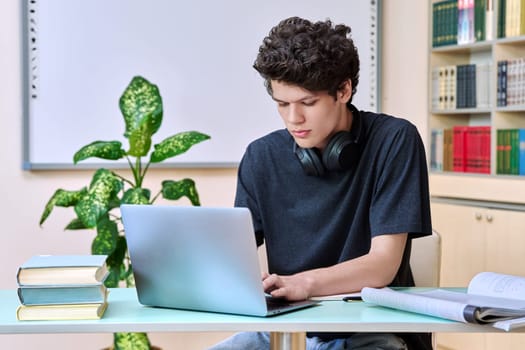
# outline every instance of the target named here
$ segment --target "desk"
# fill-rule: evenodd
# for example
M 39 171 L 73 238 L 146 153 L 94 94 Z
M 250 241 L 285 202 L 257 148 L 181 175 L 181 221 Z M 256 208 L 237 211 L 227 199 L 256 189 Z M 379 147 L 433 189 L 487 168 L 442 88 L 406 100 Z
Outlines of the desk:
M 499 330 L 486 326 L 467 324 L 370 305 L 362 302 L 325 301 L 317 306 L 289 313 L 267 318 L 146 307 L 139 304 L 134 288 L 118 288 L 110 290 L 108 307 L 102 319 L 98 320 L 54 321 L 17 321 L 15 312 L 19 302 L 15 290 L 0 290 L 0 334 L 71 333 L 155 332 L 225 332 L 248 331 L 266 331 L 272 333 L 272 349 L 301 349 L 296 344 L 308 331 L 327 332 L 499 332 Z

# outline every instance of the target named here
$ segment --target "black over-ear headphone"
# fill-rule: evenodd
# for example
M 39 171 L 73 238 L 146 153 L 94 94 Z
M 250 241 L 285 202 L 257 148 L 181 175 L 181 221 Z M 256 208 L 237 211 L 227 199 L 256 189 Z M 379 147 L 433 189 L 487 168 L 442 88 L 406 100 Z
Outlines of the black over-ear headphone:
M 359 149 L 357 144 L 360 130 L 360 118 L 359 113 L 355 107 L 351 106 L 354 117 L 351 131 L 340 131 L 333 135 L 321 155 L 319 150 L 315 148 L 302 148 L 294 142 L 294 152 L 301 164 L 306 174 L 310 176 L 322 176 L 328 171 L 338 171 L 350 168 L 359 158 Z

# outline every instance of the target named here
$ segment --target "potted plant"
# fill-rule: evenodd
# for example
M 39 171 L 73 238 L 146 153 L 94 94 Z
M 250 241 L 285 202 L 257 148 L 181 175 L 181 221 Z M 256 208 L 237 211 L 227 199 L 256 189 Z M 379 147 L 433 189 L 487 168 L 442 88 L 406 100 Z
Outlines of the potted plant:
M 74 154 L 74 164 L 92 157 L 110 160 L 126 159 L 133 178 L 129 179 L 115 171 L 101 168 L 94 171 L 90 184 L 78 190 L 57 189 L 47 203 L 40 219 L 40 226 L 44 223 L 55 207 L 72 207 L 76 216 L 64 229 L 69 230 L 92 229 L 97 232 L 91 247 L 91 253 L 108 255 L 106 262 L 110 271 L 105 283 L 107 287 L 134 286 L 133 276 L 119 210 L 120 204 L 152 204 L 160 196 L 169 200 L 177 200 L 186 196 L 194 206 L 201 205 L 194 181 L 188 178 L 176 181 L 172 180 L 163 180 L 159 191 L 153 195 L 150 189 L 143 187 L 143 182 L 149 168 L 150 164 L 162 162 L 185 152 L 194 145 L 210 138 L 209 136 L 196 131 L 180 132 L 163 140 L 151 148 L 153 135 L 159 130 L 163 117 L 162 99 L 158 87 L 140 76 L 135 76 L 120 97 L 119 104 L 125 123 L 125 136 L 130 144 L 128 150 L 123 150 L 121 141 L 95 141 L 83 147 Z M 114 350 L 125 349 L 150 349 L 150 343 L 146 333 L 114 333 Z M 144 165 L 143 161 L 149 154 L 149 158 Z

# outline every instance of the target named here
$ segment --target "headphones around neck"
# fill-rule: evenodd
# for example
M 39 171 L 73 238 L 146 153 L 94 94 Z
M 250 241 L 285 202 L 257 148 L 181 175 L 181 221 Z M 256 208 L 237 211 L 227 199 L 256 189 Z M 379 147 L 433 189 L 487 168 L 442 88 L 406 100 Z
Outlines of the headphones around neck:
M 326 172 L 333 171 L 339 171 L 349 169 L 352 165 L 358 161 L 360 153 L 358 146 L 358 140 L 360 128 L 359 113 L 355 107 L 351 106 L 352 111 L 354 116 L 354 120 L 351 131 L 340 131 L 333 135 L 322 153 L 317 148 L 302 148 L 294 142 L 294 152 L 301 164 L 306 174 L 310 176 L 323 176 Z M 357 130 L 357 136 L 354 136 L 353 130 Z

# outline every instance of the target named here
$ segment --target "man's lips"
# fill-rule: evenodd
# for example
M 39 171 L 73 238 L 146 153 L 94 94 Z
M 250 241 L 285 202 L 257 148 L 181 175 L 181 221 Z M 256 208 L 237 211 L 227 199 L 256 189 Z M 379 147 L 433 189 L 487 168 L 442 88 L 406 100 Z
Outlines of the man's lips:
M 310 130 L 292 130 L 292 133 L 295 137 L 299 138 L 303 138 L 307 137 L 310 133 Z

